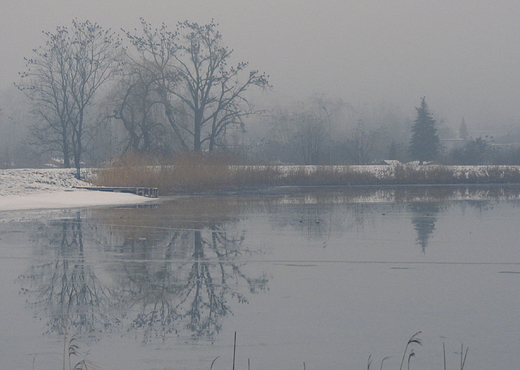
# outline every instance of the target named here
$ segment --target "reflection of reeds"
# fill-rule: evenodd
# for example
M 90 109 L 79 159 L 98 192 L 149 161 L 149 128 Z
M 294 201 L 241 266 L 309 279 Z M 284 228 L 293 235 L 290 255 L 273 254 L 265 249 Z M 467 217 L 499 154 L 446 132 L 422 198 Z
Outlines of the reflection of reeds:
M 421 184 L 437 184 L 441 185 L 462 184 L 520 183 L 520 168 L 511 166 L 442 166 L 438 165 L 420 166 L 409 165 L 387 166 L 259 166 L 239 165 L 237 160 L 231 156 L 220 154 L 188 153 L 180 154 L 168 159 L 158 159 L 154 157 L 129 153 L 120 157 L 108 167 L 98 171 L 95 185 L 141 187 L 158 187 L 161 194 L 167 194 L 183 192 L 201 192 L 250 188 L 278 185 L 386 185 Z

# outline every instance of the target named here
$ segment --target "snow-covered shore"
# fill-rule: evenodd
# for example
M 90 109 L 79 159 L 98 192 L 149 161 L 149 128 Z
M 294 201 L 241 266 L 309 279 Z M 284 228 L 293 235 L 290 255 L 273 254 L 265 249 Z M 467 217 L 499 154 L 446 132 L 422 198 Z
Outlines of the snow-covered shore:
M 88 183 L 74 178 L 75 170 L 67 169 L 15 169 L 11 170 L 0 170 L 0 211 L 52 209 L 74 208 L 95 206 L 136 204 L 150 202 L 152 199 L 132 194 L 104 192 L 77 189 L 74 187 L 88 186 Z

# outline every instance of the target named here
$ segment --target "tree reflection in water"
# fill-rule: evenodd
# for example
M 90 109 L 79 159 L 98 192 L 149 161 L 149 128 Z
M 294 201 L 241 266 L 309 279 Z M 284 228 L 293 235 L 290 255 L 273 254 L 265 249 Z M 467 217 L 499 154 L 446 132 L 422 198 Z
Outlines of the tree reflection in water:
M 222 214 L 223 210 L 231 211 L 220 203 L 218 220 L 192 211 L 187 213 L 170 205 L 157 209 L 111 209 L 92 211 L 92 216 L 82 219 L 79 213 L 75 219 L 50 222 L 36 232 L 39 260 L 21 278 L 29 302 L 34 305 L 39 315 L 48 317 L 49 332 L 64 333 L 87 333 L 108 331 L 118 325 L 129 330 L 144 330 L 143 341 L 149 341 L 155 338 L 167 339 L 170 335 L 187 336 L 193 339 L 211 339 L 222 329 L 222 319 L 231 313 L 232 298 L 241 303 L 247 302 L 247 294 L 266 290 L 268 280 L 264 274 L 253 278 L 244 271 L 245 257 L 253 252 L 243 248 L 244 234 L 233 232 L 233 236 L 226 230 L 237 221 L 233 212 L 229 215 Z M 178 215 L 188 216 L 187 220 L 179 219 Z
M 25 274 L 20 277 L 26 284 L 22 291 L 29 296 L 28 302 L 36 307 L 41 313 L 49 317 L 47 323 L 48 329 L 47 333 L 54 332 L 63 334 L 73 328 L 75 332 L 81 334 L 110 329 L 115 325 L 119 324 L 119 318 L 111 313 L 114 307 L 119 307 L 119 299 L 113 288 L 102 282 L 98 277 L 91 264 L 87 262 L 87 253 L 91 253 L 90 245 L 85 246 L 83 234 L 83 222 L 78 211 L 75 219 L 60 221 L 54 221 L 41 226 L 36 236 L 40 247 L 38 260 L 43 262 L 34 264 Z
M 417 237 L 416 242 L 422 248 L 422 252 L 426 254 L 426 248 L 428 244 L 429 239 L 433 234 L 435 230 L 435 223 L 437 220 L 435 216 L 439 213 L 440 209 L 439 205 L 435 203 L 414 203 L 411 208 L 413 215 L 412 219 L 412 223 L 417 233 Z
M 240 218 L 255 211 L 269 215 L 273 228 L 280 230 L 286 227 L 301 231 L 308 240 L 323 240 L 323 246 L 327 246 L 329 235 L 340 235 L 350 230 L 361 228 L 373 221 L 378 213 L 374 204 L 385 204 L 395 213 L 411 207 L 412 224 L 417 233 L 416 243 L 425 251 L 435 230 L 436 216 L 450 199 L 479 199 L 482 192 L 495 194 L 501 198 L 518 198 L 518 190 L 498 190 L 479 187 L 470 189 L 454 188 L 424 188 L 307 190 L 263 198 L 217 197 L 180 198 L 149 208 L 101 209 L 84 211 L 68 219 L 43 222 L 35 234 L 35 260 L 32 267 L 20 279 L 28 299 L 48 325 L 47 332 L 90 333 L 124 329 L 143 333 L 143 341 L 150 341 L 154 338 L 166 339 L 174 335 L 195 339 L 211 339 L 221 331 L 224 318 L 230 314 L 234 302 L 247 302 L 248 296 L 266 289 L 268 280 L 264 274 L 250 273 L 252 265 L 246 265 L 250 255 L 262 251 L 248 250 L 244 231 L 238 230 Z
M 264 275 L 257 278 L 251 278 L 242 271 L 242 263 L 233 260 L 245 252 L 240 249 L 243 237 L 230 237 L 222 227 L 214 226 L 200 230 L 187 230 L 175 232 L 171 235 L 163 258 L 139 262 L 130 257 L 118 279 L 124 291 L 123 300 L 132 313 L 131 329 L 144 328 L 143 341 L 148 341 L 153 337 L 167 338 L 169 334 L 183 335 L 183 331 L 188 331 L 192 339 L 211 339 L 221 330 L 223 318 L 231 313 L 229 297 L 235 298 L 239 303 L 248 303 L 244 290 L 254 293 L 266 289 L 267 279 Z M 184 256 L 174 256 L 177 248 L 184 252 Z

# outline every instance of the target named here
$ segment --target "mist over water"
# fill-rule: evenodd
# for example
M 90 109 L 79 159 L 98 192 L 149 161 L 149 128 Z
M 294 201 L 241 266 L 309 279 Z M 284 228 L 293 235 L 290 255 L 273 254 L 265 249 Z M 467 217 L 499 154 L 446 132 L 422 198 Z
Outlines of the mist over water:
M 518 363 L 518 319 L 520 259 L 516 229 L 520 189 L 493 187 L 405 187 L 397 188 L 287 188 L 256 195 L 214 196 L 175 198 L 150 207 L 107 208 L 43 214 L 0 223 L 0 265 L 1 289 L 0 317 L 5 324 L 1 338 L 0 368 L 16 369 L 44 369 L 60 368 L 64 341 L 74 337 L 80 352 L 91 352 L 87 357 L 101 368 L 154 369 L 209 369 L 214 358 L 213 369 L 231 369 L 234 333 L 237 332 L 237 368 L 246 368 L 249 359 L 252 369 L 301 369 L 304 361 L 307 368 L 365 369 L 369 354 L 377 366 L 386 355 L 385 367 L 398 369 L 406 341 L 419 330 L 423 345 L 415 347 L 410 368 L 437 369 L 442 367 L 442 344 L 446 344 L 448 367 L 458 365 L 461 342 L 470 348 L 466 366 L 471 369 L 512 368 Z

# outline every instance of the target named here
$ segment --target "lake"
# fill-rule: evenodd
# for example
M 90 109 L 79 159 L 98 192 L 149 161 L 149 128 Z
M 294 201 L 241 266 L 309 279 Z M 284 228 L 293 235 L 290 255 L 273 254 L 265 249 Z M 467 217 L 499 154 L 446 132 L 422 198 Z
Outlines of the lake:
M 520 187 L 422 187 L 277 188 L 254 194 L 165 198 L 147 206 L 56 211 L 0 213 L 0 318 L 1 324 L 0 369 L 62 369 L 70 347 L 72 367 L 81 360 L 93 362 L 99 369 L 162 370 L 232 369 L 235 351 L 235 369 L 366 369 L 369 358 L 374 368 L 399 369 L 408 340 L 416 333 L 422 344 L 412 343 L 406 351 L 403 368 L 418 369 L 443 369 L 443 345 L 448 369 L 460 369 L 461 353 L 467 354 L 465 369 L 517 368 L 520 356 Z

